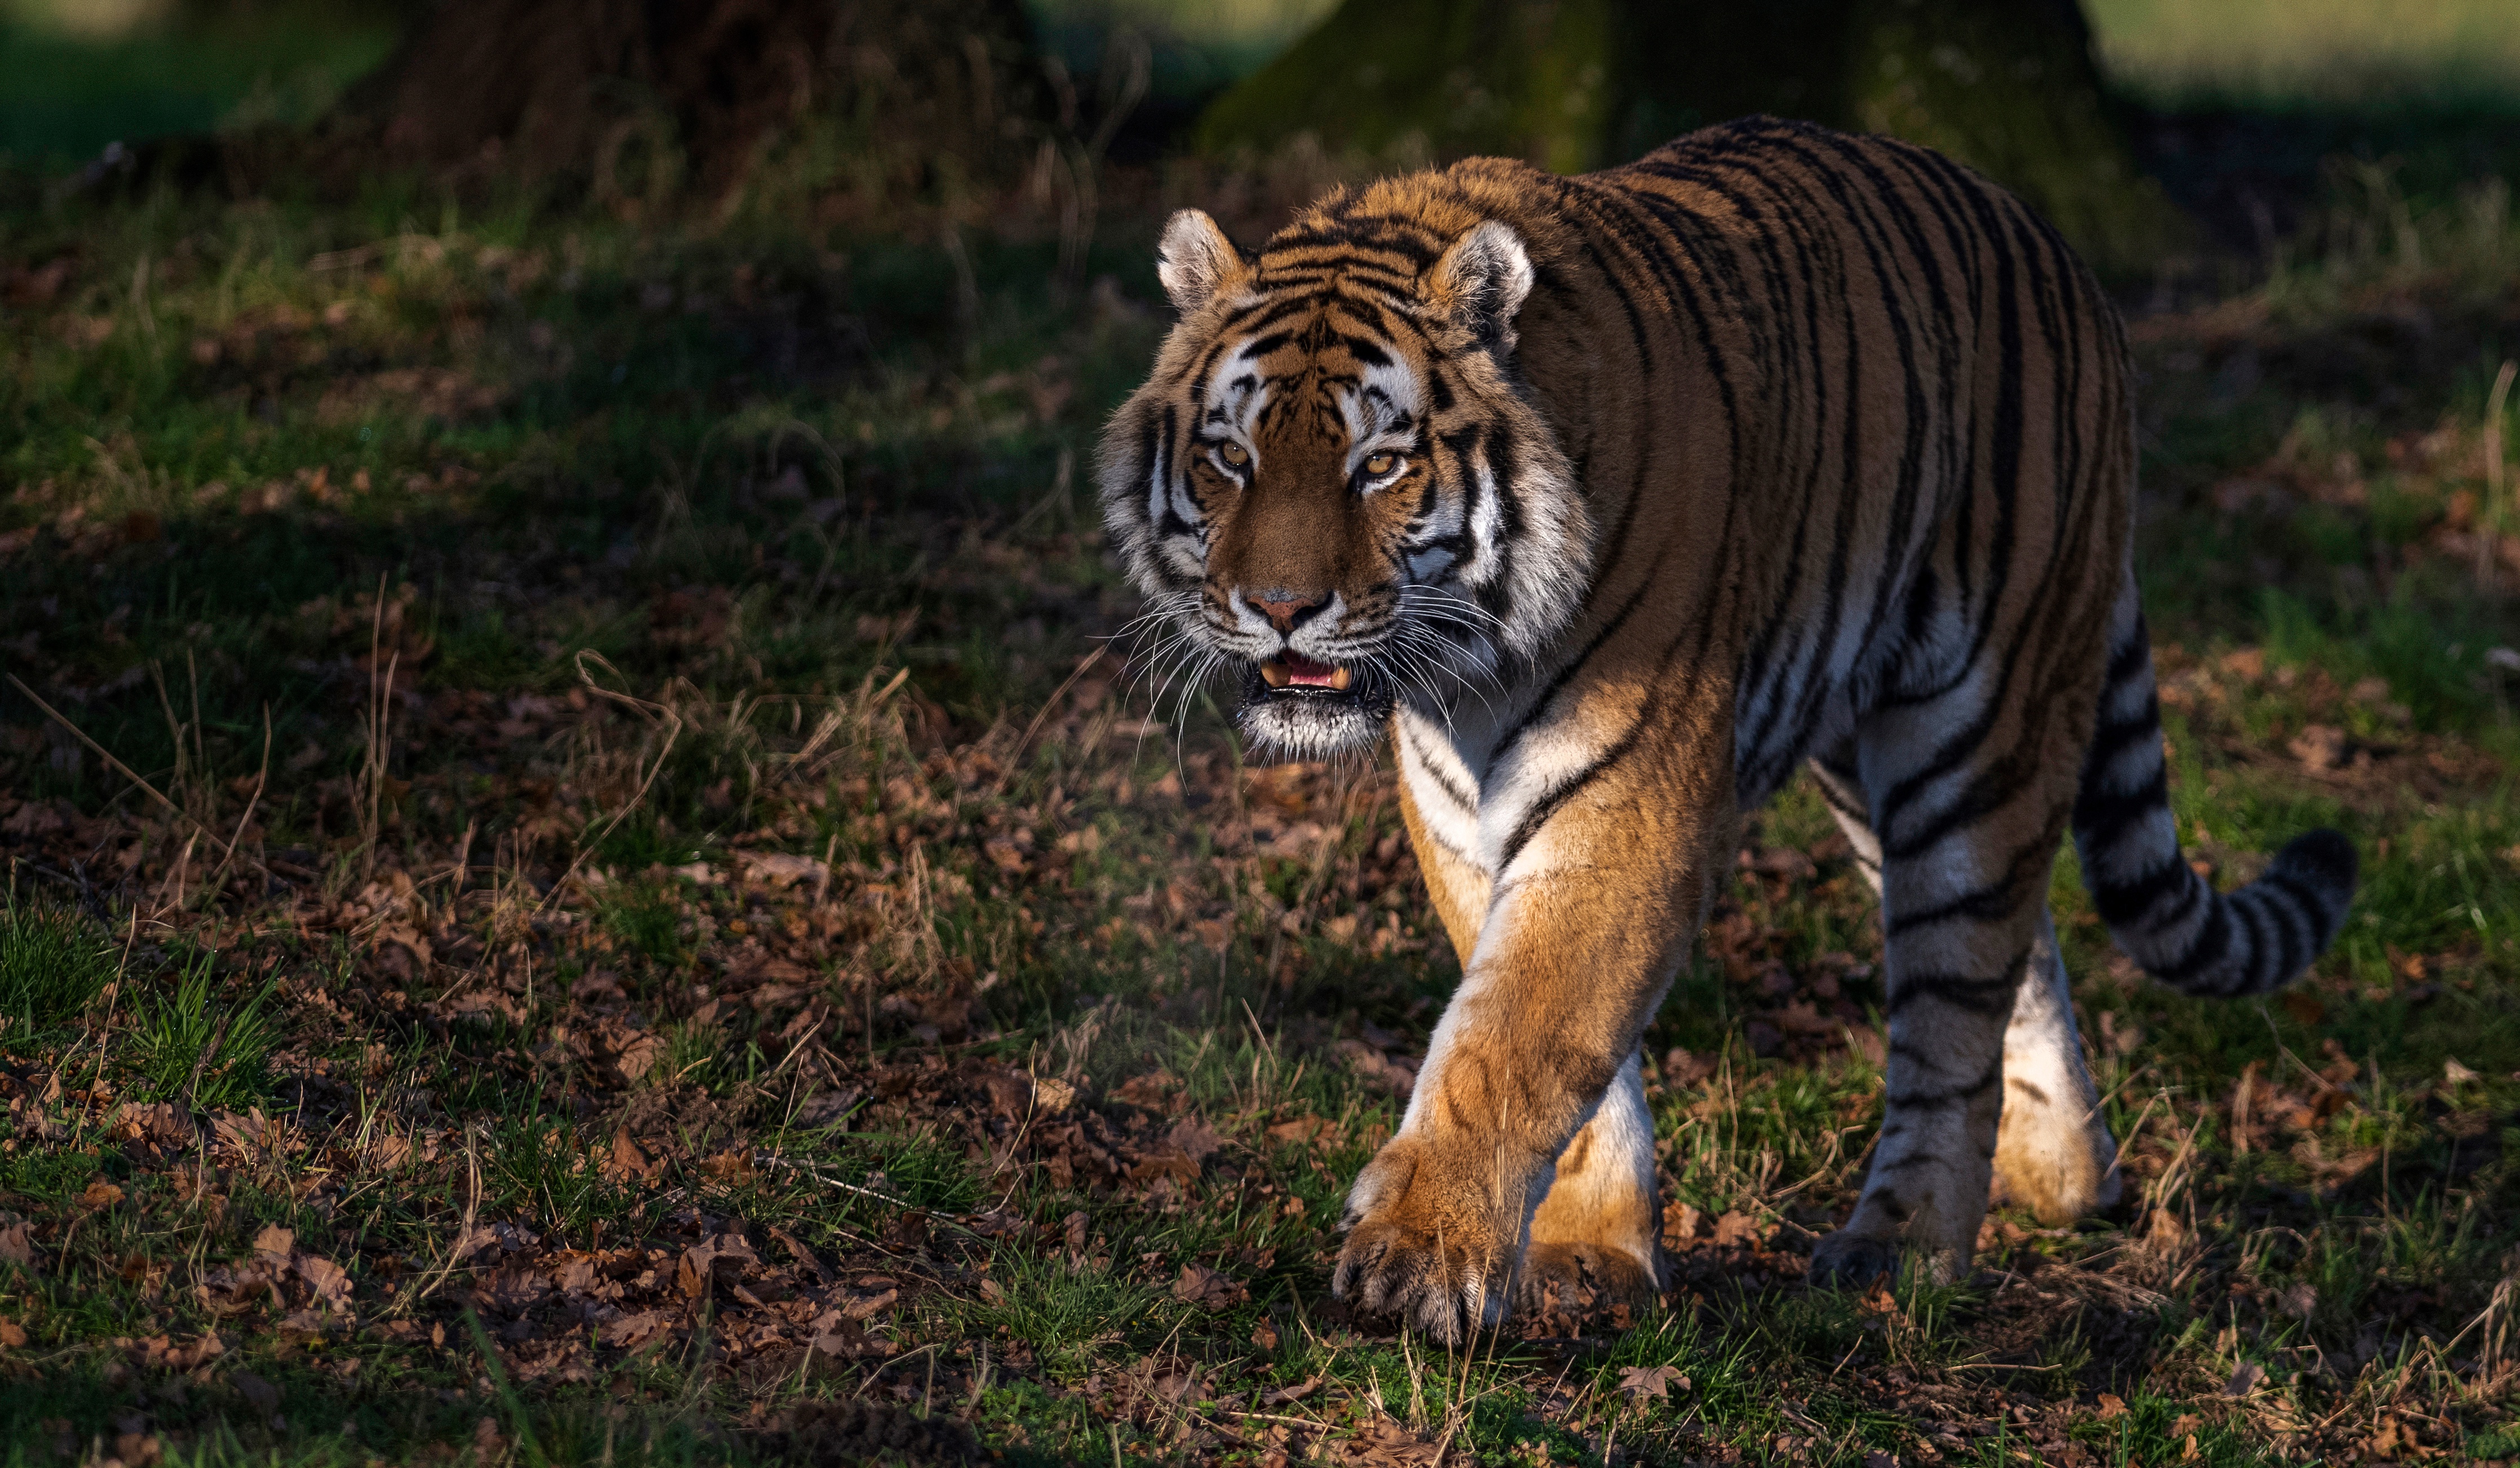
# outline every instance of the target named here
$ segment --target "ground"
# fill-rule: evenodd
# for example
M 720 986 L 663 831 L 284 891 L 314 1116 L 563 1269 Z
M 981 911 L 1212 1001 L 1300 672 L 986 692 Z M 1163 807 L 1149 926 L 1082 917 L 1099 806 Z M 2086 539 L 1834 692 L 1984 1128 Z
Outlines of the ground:
M 2179 818 L 2198 861 L 2235 881 L 2311 824 L 2347 830 L 2368 873 L 2352 925 L 2307 979 L 2263 1002 L 2210 1005 L 2151 988 L 2110 950 L 2066 861 L 2054 893 L 2080 1006 L 2131 1183 L 2118 1213 L 2058 1230 L 1999 1211 L 1969 1280 L 1841 1295 L 1802 1285 L 1809 1246 L 1850 1204 L 1878 1106 L 1878 931 L 1868 893 L 1808 788 L 1758 818 L 1706 942 L 1648 1035 L 1674 1291 L 1643 1312 L 1573 1300 L 1451 1355 L 1338 1309 L 1326 1290 L 1344 1185 L 1391 1126 L 1455 971 L 1399 829 L 1387 767 L 1246 767 L 1204 690 L 1164 680 L 1096 522 L 1091 442 L 1163 330 L 1149 255 L 1157 182 L 1111 179 L 1091 246 L 1049 194 L 878 231 L 846 209 L 714 210 L 685 221 L 442 197 L 384 179 L 352 203 L 25 190 L 0 225 L 0 1452 L 13 1464 L 953 1460 L 1256 1463 L 2223 1463 L 2517 1458 L 2513 1277 L 2520 1198 L 2520 817 L 2511 786 L 2520 546 L 2511 506 L 2520 249 L 2505 189 L 2416 196 L 2340 171 L 2279 255 L 2126 283 L 2143 381 L 2142 572 L 2161 658 Z M 1265 188 L 1178 178 L 1241 222 L 1265 218 Z

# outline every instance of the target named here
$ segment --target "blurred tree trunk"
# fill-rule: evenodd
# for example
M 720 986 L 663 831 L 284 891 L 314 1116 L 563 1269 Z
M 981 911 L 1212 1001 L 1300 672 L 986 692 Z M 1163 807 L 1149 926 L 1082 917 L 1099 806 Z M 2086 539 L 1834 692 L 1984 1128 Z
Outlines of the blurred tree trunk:
M 1044 107 L 1029 22 L 1018 0 L 442 0 L 422 10 L 396 54 L 345 97 L 328 126 L 363 165 L 416 166 L 455 176 L 498 174 L 540 182 L 578 180 L 599 195 L 637 196 L 690 189 L 714 197 L 741 185 L 772 149 L 790 145 L 819 118 L 835 123 L 853 165 L 896 143 L 925 170 L 950 157 L 977 166 L 1031 130 Z
M 1908 138 L 1971 164 L 2024 196 L 2097 261 L 2126 265 L 2155 256 L 2183 224 L 2155 184 L 2140 175 L 2104 98 L 2087 25 L 2075 0 L 1346 0 L 1313 33 L 1214 103 L 1199 122 L 1199 145 L 1210 151 L 1271 146 L 1307 131 L 1330 147 L 1383 152 L 1419 146 L 1440 156 L 1505 153 L 1567 172 L 1621 162 L 1697 125 L 1763 111 Z

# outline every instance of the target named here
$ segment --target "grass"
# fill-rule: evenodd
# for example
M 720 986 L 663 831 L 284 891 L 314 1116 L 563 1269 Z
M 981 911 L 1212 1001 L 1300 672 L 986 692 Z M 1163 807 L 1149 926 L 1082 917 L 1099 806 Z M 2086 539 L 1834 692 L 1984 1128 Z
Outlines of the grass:
M 202 1109 L 235 1109 L 259 1098 L 266 1081 L 264 1066 L 277 1037 L 278 1025 L 264 1007 L 272 993 L 267 987 L 237 1002 L 215 997 L 214 959 L 200 954 L 179 966 L 171 995 L 134 998 L 134 1026 L 130 1037 L 135 1072 L 157 1098 Z
M 1400 1116 L 1394 1074 L 1418 1052 L 1458 971 L 1415 875 L 1383 769 L 1245 768 L 1212 706 L 1164 704 L 1110 635 L 1133 615 L 1081 485 L 1096 431 L 1161 334 L 1148 216 L 1105 219 L 1079 289 L 1059 289 L 1051 221 L 965 233 L 973 307 L 935 240 L 749 213 L 690 227 L 438 197 L 394 180 L 350 202 L 64 198 L 0 219 L 0 623 L 9 669 L 123 767 L 1 694 L 0 1090 L 15 1124 L 0 1145 L 0 1453 L 211 1463 L 838 1461 L 950 1455 L 963 1430 L 1009 1462 L 1477 1462 L 2207 1463 L 2520 1456 L 2511 1409 L 2520 1079 L 2520 810 L 2511 781 L 2515 565 L 2479 579 L 2478 527 L 2520 535 L 2520 511 L 2486 498 L 2485 417 L 2520 263 L 2489 179 L 2395 186 L 2339 165 L 2270 258 L 2131 300 L 2145 379 L 2140 563 L 2160 654 L 2182 833 L 2228 879 L 2311 823 L 2342 824 L 2366 861 L 2356 922 L 2310 977 L 2268 1001 L 2214 1006 L 2144 984 L 2110 950 L 2067 863 L 2054 888 L 2061 939 L 2131 1185 L 2123 1210 L 2065 1231 L 1999 1213 L 1971 1280 L 1829 1296 L 1799 1283 L 1811 1240 L 1844 1215 L 1877 1113 L 1878 932 L 1869 896 L 1808 788 L 1758 815 L 1706 940 L 1647 1036 L 1675 1292 L 1640 1315 L 1572 1308 L 1448 1357 L 1328 1297 L 1344 1187 Z
M 113 142 L 134 146 L 155 138 L 262 125 L 302 123 L 318 117 L 343 86 L 382 59 L 395 39 L 396 19 L 388 7 L 294 0 L 287 4 L 194 8 L 194 13 L 152 21 L 176 7 L 132 6 L 130 21 L 112 24 L 116 7 L 17 0 L 0 8 L 0 73 L 10 80 L 0 99 L 0 156 L 30 165 L 92 159 Z M 100 13 L 109 22 L 103 30 L 74 23 L 83 13 Z
M 4 1038 L 13 1049 L 29 1045 L 44 1030 L 80 1015 L 115 978 L 117 954 L 109 936 L 90 920 L 52 903 L 12 892 L 0 910 L 0 1013 L 10 1025 Z
M 2154 101 L 2190 105 L 2204 99 L 2259 106 L 2449 94 L 2500 99 L 2520 88 L 2520 38 L 2515 38 L 2508 11 L 2496 0 L 2221 0 L 2208 6 L 2169 0 L 2089 0 L 2086 8 L 2104 61 L 2116 80 Z

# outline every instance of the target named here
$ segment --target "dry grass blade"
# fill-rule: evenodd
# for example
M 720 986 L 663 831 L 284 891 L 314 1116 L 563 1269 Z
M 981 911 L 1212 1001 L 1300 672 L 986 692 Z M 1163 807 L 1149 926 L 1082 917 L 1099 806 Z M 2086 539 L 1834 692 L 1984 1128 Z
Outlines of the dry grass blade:
M 1108 648 L 1108 644 L 1097 646 L 1085 657 L 1043 704 L 1011 750 L 1004 770 L 992 789 L 992 794 L 1002 794 L 1017 773 L 1022 756 L 1070 689 L 1102 659 Z
M 202 822 L 134 771 L 56 709 L 14 674 L 7 674 L 7 680 L 16 690 L 57 726 L 68 732 L 86 747 L 153 799 L 171 815 L 191 824 L 200 835 L 205 836 L 226 855 L 232 854 L 228 843 Z
M 386 597 L 387 579 L 381 574 L 376 592 L 369 658 L 370 689 L 362 725 L 364 746 L 361 768 L 362 800 L 359 819 L 362 880 L 373 876 L 382 830 L 383 798 L 389 778 L 390 755 L 390 711 L 400 653 L 397 649 L 379 666 Z
M 644 772 L 633 793 L 591 837 L 582 838 L 565 869 L 544 896 L 536 911 L 558 898 L 582 866 L 588 854 L 644 802 L 685 728 L 685 720 L 675 708 L 603 687 L 596 679 L 592 668 L 599 667 L 618 677 L 618 669 L 600 654 L 584 648 L 576 655 L 575 663 L 582 687 L 597 696 L 630 709 L 665 731 L 662 744 Z

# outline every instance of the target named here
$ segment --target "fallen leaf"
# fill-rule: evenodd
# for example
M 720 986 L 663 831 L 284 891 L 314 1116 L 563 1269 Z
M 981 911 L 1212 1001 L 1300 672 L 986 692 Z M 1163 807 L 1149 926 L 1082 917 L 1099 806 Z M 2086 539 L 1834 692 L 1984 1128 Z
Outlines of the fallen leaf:
M 768 1224 L 767 1229 L 773 1239 L 779 1242 L 796 1264 L 818 1279 L 829 1281 L 832 1276 L 813 1251 L 792 1233 L 777 1224 Z
M 1172 1292 L 1177 1299 L 1209 1310 L 1226 1310 L 1248 1298 L 1247 1289 L 1238 1281 L 1217 1269 L 1195 1263 L 1185 1265 Z
M 1714 1226 L 1713 1241 L 1717 1246 L 1732 1247 L 1755 1246 L 1761 1241 L 1762 1231 L 1755 1222 L 1741 1213 L 1729 1211 L 1717 1219 Z
M 652 1181 L 661 1170 L 661 1164 L 652 1160 L 626 1130 L 615 1134 L 600 1172 L 605 1179 L 618 1185 L 642 1184 Z
M 110 1182 L 99 1180 L 88 1185 L 80 1196 L 80 1206 L 91 1211 L 109 1208 L 122 1201 L 125 1195 L 122 1189 Z
M 748 880 L 782 889 L 799 882 L 810 882 L 818 888 L 827 887 L 831 879 L 830 868 L 820 860 L 792 854 L 737 852 L 735 856 Z
M 1184 1118 L 1173 1127 L 1167 1136 L 1170 1145 L 1177 1148 L 1194 1164 L 1200 1163 L 1220 1149 L 1222 1141 L 1218 1134 L 1204 1123 L 1194 1118 Z
M 897 1288 L 885 1288 L 875 1293 L 855 1296 L 838 1309 L 840 1319 L 852 1321 L 862 1321 L 894 1304 L 898 1300 L 899 1292 Z M 994 1280 L 983 1280 L 984 1288 L 995 1291 Z
M 345 1313 L 349 1312 L 353 1285 L 347 1271 L 333 1262 L 317 1256 L 300 1253 L 293 1257 L 293 1268 L 310 1288 L 317 1300 L 330 1310 Z
M 1414 1092 L 1416 1074 L 1413 1067 L 1356 1040 L 1342 1040 L 1334 1047 L 1352 1070 L 1365 1081 L 1405 1098 Z
M 0 1349 L 17 1349 L 24 1347 L 28 1342 L 29 1337 L 23 1327 L 12 1320 L 0 1319 Z
M 749 1181 L 758 1175 L 749 1147 L 735 1147 L 703 1159 L 699 1165 L 701 1170 L 725 1185 L 734 1186 Z
M 1617 1389 L 1634 1401 L 1664 1399 L 1675 1386 L 1682 1394 L 1691 1390 L 1691 1382 L 1675 1364 L 1622 1368 Z
M 2260 1363 L 2244 1361 L 2236 1367 L 2224 1389 L 2224 1395 L 2231 1397 L 2244 1397 L 2250 1394 L 2265 1376 L 2265 1368 Z
M 696 1300 L 705 1296 L 712 1284 L 731 1289 L 739 1283 L 746 1267 L 759 1265 L 758 1255 L 740 1234 L 726 1233 L 712 1236 L 685 1250 L 678 1264 L 676 1280 L 685 1294 Z
M 2309 725 L 2287 742 L 2286 749 L 2306 767 L 2316 771 L 2332 771 L 2345 766 L 2349 752 L 2349 739 L 2343 731 L 2332 726 Z
M 605 1345 L 618 1349 L 636 1348 L 662 1332 L 671 1321 L 667 1312 L 659 1311 L 645 1311 L 626 1314 L 598 1326 L 598 1332 Z
M 1259 1400 L 1261 1406 L 1272 1406 L 1299 1401 L 1317 1391 L 1325 1384 L 1325 1378 L 1318 1374 L 1292 1386 L 1269 1389 L 1262 1394 Z

